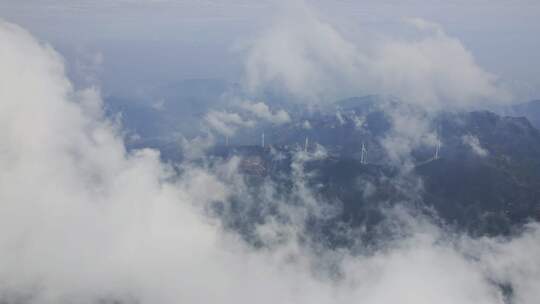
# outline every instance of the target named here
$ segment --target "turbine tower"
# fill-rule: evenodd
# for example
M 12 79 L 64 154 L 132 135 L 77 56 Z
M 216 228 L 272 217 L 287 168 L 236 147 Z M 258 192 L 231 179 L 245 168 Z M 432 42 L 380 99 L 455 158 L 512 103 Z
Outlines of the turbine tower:
M 265 146 L 265 134 L 263 131 L 261 138 L 262 143 L 261 144 L 262 148 L 266 147 Z
M 309 142 L 307 135 L 305 139 L 304 152 L 307 152 L 309 143 Z
M 362 143 L 361 154 L 361 158 L 360 163 L 363 164 L 367 164 L 367 150 L 364 143 Z
M 435 151 L 434 160 L 438 160 L 439 158 L 439 153 L 441 145 L 441 142 L 439 138 L 437 141 L 436 151 L 435 149 Z
M 439 153 L 440 155 L 441 142 L 440 135 L 442 134 L 441 129 L 441 125 L 438 126 L 437 135 L 437 143 L 434 158 L 432 159 L 437 160 L 440 158 Z

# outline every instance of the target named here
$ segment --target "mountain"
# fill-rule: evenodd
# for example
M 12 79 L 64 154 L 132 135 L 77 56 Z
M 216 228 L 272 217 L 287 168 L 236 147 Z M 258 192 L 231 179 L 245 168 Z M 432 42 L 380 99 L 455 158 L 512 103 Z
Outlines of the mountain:
M 540 129 L 540 100 L 534 100 L 528 102 L 522 103 L 515 105 L 495 109 L 495 113 L 496 112 L 502 115 L 512 116 L 517 117 L 521 116 L 527 118 L 536 128 Z
M 359 107 L 349 107 L 347 111 L 341 109 L 340 114 L 319 112 L 297 119 L 289 124 L 266 131 L 271 137 L 271 148 L 221 147 L 220 157 L 240 155 L 245 159 L 241 167 L 247 175 L 258 180 L 269 180 L 282 185 L 283 192 L 294 191 L 291 171 L 295 151 L 302 150 L 305 137 L 309 138 L 308 152 L 314 151 L 319 144 L 329 152 L 328 157 L 305 162 L 306 182 L 325 201 L 334 203 L 341 210 L 334 218 L 312 222 L 311 232 L 323 235 L 334 245 L 342 244 L 348 239 L 340 236 L 342 223 L 376 233 L 379 222 L 384 221 L 386 208 L 405 203 L 433 217 L 432 211 L 450 229 L 464 230 L 474 235 L 508 235 L 532 219 L 540 220 L 540 132 L 524 117 L 501 116 L 489 111 L 457 112 L 442 112 L 432 118 L 433 127 L 438 130 L 441 146 L 437 159 L 433 158 L 434 150 L 432 146 L 418 146 L 412 153 L 413 169 L 408 171 L 392 165 L 380 142 L 390 132 L 392 122 L 389 116 L 376 107 L 363 105 Z M 369 147 L 368 165 L 360 162 L 360 154 L 362 142 Z M 277 149 L 282 156 L 278 164 L 271 158 Z M 303 122 L 309 120 L 311 128 L 305 128 Z M 362 127 L 357 126 L 361 117 Z
M 208 152 L 209 159 L 226 159 L 236 156 L 241 157 L 240 169 L 244 174 L 253 196 L 262 195 L 265 183 L 272 182 L 293 205 L 296 190 L 293 170 L 296 154 L 306 148 L 308 154 L 322 148 L 328 153 L 326 157 L 307 161 L 304 165 L 306 184 L 322 202 L 329 202 L 339 212 L 328 218 L 311 220 L 310 231 L 318 237 L 324 236 L 332 246 L 345 246 L 349 239 L 343 236 L 343 225 L 372 232 L 365 234 L 367 241 L 378 231 L 379 224 L 385 220 L 385 210 L 399 204 L 405 204 L 447 225 L 449 229 L 463 230 L 474 235 L 508 235 L 532 219 L 540 220 L 540 131 L 524 116 L 501 115 L 487 111 L 426 113 L 413 106 L 403 104 L 393 97 L 368 96 L 340 101 L 336 105 L 309 111 L 296 111 L 290 122 L 280 126 L 266 125 L 254 130 L 246 130 L 242 137 L 231 139 L 230 145 L 219 144 Z M 135 130 L 142 126 L 143 139 L 132 144 L 130 148 L 149 147 L 159 149 L 165 159 L 177 162 L 182 160 L 180 147 L 176 141 L 155 136 L 179 128 L 176 111 L 182 111 L 182 107 L 172 101 L 164 104 L 165 110 L 133 107 L 117 108 L 131 119 L 127 120 Z M 410 153 L 409 165 L 402 167 L 392 159 L 384 142 L 393 135 L 396 115 L 392 111 L 424 121 L 440 140 L 439 150 L 435 158 L 436 143 L 418 143 Z M 228 224 L 247 233 L 255 228 L 253 218 L 263 218 L 262 210 L 269 210 L 258 205 L 248 204 L 248 210 L 237 210 L 227 217 Z M 200 117 L 183 114 L 186 119 L 183 123 L 196 124 Z M 267 147 L 263 148 L 259 146 L 260 134 L 265 131 Z M 367 164 L 361 162 L 362 144 L 367 148 Z M 197 113 L 204 107 L 194 103 L 187 112 Z M 531 109 L 529 115 L 536 113 Z
M 531 219 L 540 219 L 540 136 L 540 132 L 524 117 L 502 117 L 490 112 L 484 111 L 459 114 L 444 115 L 438 119 L 442 130 L 443 146 L 440 159 L 417 167 L 416 171 L 422 178 L 425 184 L 424 200 L 429 204 L 434 206 L 440 216 L 459 227 L 472 231 L 494 234 L 509 233 L 514 224 L 522 224 Z M 474 153 L 471 147 L 464 142 L 464 136 L 477 138 L 486 154 Z

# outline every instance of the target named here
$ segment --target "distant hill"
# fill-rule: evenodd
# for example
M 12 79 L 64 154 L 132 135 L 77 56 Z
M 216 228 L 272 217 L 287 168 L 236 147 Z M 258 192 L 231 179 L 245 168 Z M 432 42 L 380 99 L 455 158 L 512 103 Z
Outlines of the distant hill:
M 534 100 L 528 102 L 522 103 L 515 105 L 501 108 L 494 110 L 499 114 L 503 115 L 519 117 L 519 116 L 526 117 L 536 128 L 540 129 L 540 100 Z
M 329 151 L 329 157 L 306 163 L 310 185 L 328 201 L 341 205 L 342 211 L 333 219 L 313 224 L 312 231 L 320 233 L 336 246 L 347 240 L 339 235 L 339 226 L 344 223 L 376 232 L 377 223 L 385 219 L 380 207 L 387 207 L 404 202 L 428 213 L 432 210 L 450 227 L 477 235 L 493 235 L 508 234 L 531 219 L 540 219 L 540 132 L 524 117 L 501 116 L 489 111 L 459 112 L 443 112 L 433 118 L 433 127 L 437 128 L 442 142 L 438 160 L 433 158 L 434 148 L 420 146 L 412 153 L 417 166 L 405 175 L 387 162 L 380 141 L 390 129 L 391 122 L 388 116 L 375 107 L 364 107 L 366 99 L 350 104 L 346 112 L 342 107 L 339 116 L 331 112 L 319 112 L 295 120 L 288 125 L 267 130 L 274 148 L 241 149 L 235 152 L 235 147 L 225 147 L 229 152 L 220 155 L 241 155 L 249 160 L 245 166 L 247 174 L 265 179 L 275 179 L 286 187 L 290 169 L 294 149 L 303 149 L 304 138 L 308 137 L 310 144 L 307 151 L 315 149 L 315 142 Z M 362 142 L 369 146 L 368 164 L 360 163 L 360 151 Z M 286 157 L 277 164 L 271 159 L 270 152 L 276 148 Z M 311 128 L 305 128 L 303 120 L 309 120 Z M 359 128 L 356 120 L 362 117 L 363 124 Z
M 448 226 L 477 235 L 492 235 L 509 234 L 530 219 L 540 220 L 540 132 L 525 115 L 510 116 L 508 112 L 502 115 L 487 111 L 457 112 L 442 112 L 429 117 L 430 128 L 436 131 L 440 139 L 440 149 L 436 160 L 434 145 L 419 144 L 411 153 L 413 169 L 405 172 L 391 164 L 382 142 L 392 129 L 392 119 L 385 109 L 402 107 L 423 117 L 422 111 L 409 105 L 404 106 L 392 97 L 367 96 L 340 101 L 336 105 L 310 111 L 298 111 L 293 114 L 291 122 L 280 126 L 264 125 L 260 129 L 246 130 L 242 140 L 232 138 L 230 145 L 219 144 L 207 153 L 214 157 L 223 158 L 239 156 L 243 159 L 240 168 L 248 180 L 254 196 L 264 192 L 256 189 L 270 179 L 282 190 L 280 194 L 294 197 L 292 166 L 294 153 L 305 149 L 306 137 L 308 141 L 307 151 L 314 151 L 318 144 L 328 151 L 328 157 L 305 163 L 307 183 L 324 201 L 340 206 L 340 212 L 332 218 L 312 222 L 311 232 L 323 235 L 336 247 L 347 240 L 338 234 L 342 224 L 377 231 L 377 225 L 385 219 L 381 208 L 406 203 L 427 213 L 434 212 Z M 204 108 L 198 101 L 217 96 L 222 86 L 204 82 L 195 84 L 192 93 L 172 98 L 161 109 L 135 103 L 128 105 L 123 100 L 112 100 L 110 111 L 125 114 L 127 126 L 147 137 L 135 143 L 131 147 L 152 147 L 160 150 L 166 160 L 181 161 L 180 147 L 176 141 L 158 136 L 180 129 L 182 123 L 198 126 L 202 114 L 197 112 Z M 258 214 L 260 206 L 250 205 L 249 210 L 239 210 L 228 218 L 233 226 L 248 232 L 256 222 L 249 219 Z M 535 117 L 538 101 L 515 107 L 516 114 L 527 112 L 529 117 Z M 362 144 L 367 147 L 367 165 L 360 162 Z M 258 146 L 263 129 L 266 135 L 266 148 Z M 213 93 L 203 93 L 204 88 L 212 88 Z M 187 104 L 184 112 L 182 102 Z

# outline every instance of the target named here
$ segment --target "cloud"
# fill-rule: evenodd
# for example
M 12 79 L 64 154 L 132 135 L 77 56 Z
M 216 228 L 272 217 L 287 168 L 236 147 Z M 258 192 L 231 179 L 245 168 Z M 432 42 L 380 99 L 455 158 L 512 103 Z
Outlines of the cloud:
M 335 114 L 338 121 L 340 125 L 342 125 L 346 122 L 345 121 L 341 113 L 342 112 L 338 110 L 337 112 L 336 110 L 336 114 Z
M 436 137 L 430 120 L 432 116 L 419 111 L 424 111 L 430 114 L 442 110 L 471 109 L 508 102 L 512 96 L 499 82 L 496 76 L 486 71 L 476 63 L 473 55 L 460 40 L 447 34 L 441 25 L 419 18 L 410 18 L 403 20 L 404 26 L 409 26 L 412 33 L 407 37 L 380 36 L 376 41 L 356 37 L 363 43 L 355 43 L 348 39 L 322 16 L 313 10 L 304 1 L 294 1 L 290 4 L 283 4 L 283 12 L 276 17 L 274 23 L 248 46 L 245 67 L 245 82 L 247 90 L 254 96 L 263 94 L 268 90 L 276 90 L 298 102 L 307 103 L 319 103 L 332 102 L 343 98 L 373 94 L 398 97 L 398 101 L 418 107 L 418 113 L 403 108 L 395 109 L 393 105 L 383 104 L 381 108 L 392 122 L 393 129 L 382 143 L 389 157 L 394 161 L 410 159 L 410 152 L 420 145 L 433 145 Z M 336 113 L 338 120 L 342 121 L 342 113 Z
M 267 104 L 261 102 L 257 102 L 251 103 L 246 101 L 240 104 L 240 108 L 241 108 L 256 116 L 256 117 L 277 125 L 289 122 L 291 120 L 289 114 L 285 111 L 281 109 L 273 113 L 271 111 Z
M 432 22 L 426 20 L 421 18 L 408 18 L 410 19 L 405 19 L 405 22 L 415 27 L 420 30 L 429 31 L 440 35 L 444 35 L 444 31 L 442 27 L 439 24 Z
M 235 134 L 238 128 L 245 127 L 251 127 L 255 126 L 255 122 L 250 120 L 246 120 L 237 113 L 233 113 L 225 111 L 218 111 L 212 110 L 206 114 L 205 119 L 206 123 L 214 130 L 223 135 L 227 136 L 231 136 Z
M 343 81 L 345 85 L 352 85 L 351 79 L 357 71 L 356 64 L 356 51 L 354 45 L 344 39 L 328 24 L 322 21 L 300 1 L 290 1 L 290 6 L 283 9 L 284 14 L 276 18 L 274 25 L 264 32 L 250 45 L 245 65 L 245 80 L 248 91 L 257 92 L 268 87 L 286 91 L 306 102 L 317 102 L 321 98 L 330 97 L 345 87 L 339 82 Z
M 392 106 L 386 106 L 382 109 L 388 117 L 391 123 L 391 127 L 389 131 L 384 137 L 380 139 L 380 143 L 385 150 L 391 162 L 395 164 L 398 168 L 403 165 L 410 169 L 413 164 L 411 157 L 412 151 L 419 146 L 430 146 L 435 147 L 437 143 L 437 136 L 431 123 L 431 118 L 425 111 L 419 111 L 415 108 L 411 108 L 406 105 L 394 105 Z
M 212 130 L 222 135 L 229 137 L 234 135 L 240 128 L 252 128 L 256 126 L 258 121 L 266 121 L 276 125 L 284 124 L 291 120 L 289 114 L 282 109 L 272 112 L 268 106 L 264 102 L 233 101 L 233 104 L 243 112 L 239 113 L 233 112 L 229 110 L 211 110 L 205 115 L 204 120 L 207 126 Z
M 483 70 L 475 61 L 473 56 L 458 39 L 448 36 L 439 25 L 415 18 L 415 25 L 425 31 L 418 40 L 413 41 L 401 40 L 388 40 L 377 48 L 370 67 L 371 73 L 379 83 L 379 90 L 401 97 L 408 102 L 417 104 L 427 108 L 444 109 L 457 107 L 462 108 L 478 107 L 486 104 L 506 101 L 510 98 L 509 93 L 497 85 L 495 76 Z
M 407 102 L 423 106 L 430 109 L 442 109 L 460 107 L 472 107 L 487 103 L 508 101 L 511 95 L 497 84 L 497 78 L 480 67 L 469 50 L 457 39 L 446 34 L 440 25 L 418 18 L 404 21 L 418 30 L 414 39 L 403 39 L 386 37 L 374 43 L 364 38 L 364 45 L 356 44 L 348 40 L 335 28 L 301 1 L 293 1 L 284 14 L 277 17 L 272 27 L 262 33 L 248 49 L 248 55 L 245 65 L 245 86 L 255 95 L 269 88 L 284 91 L 302 102 L 321 103 L 356 95 L 381 94 L 389 94 L 397 96 Z
M 535 223 L 520 235 L 504 241 L 488 238 L 478 240 L 463 236 L 455 237 L 425 220 L 398 208 L 388 211 L 394 217 L 401 236 L 379 247 L 357 253 L 329 248 L 314 250 L 306 244 L 302 222 L 320 210 L 321 203 L 304 180 L 303 162 L 326 157 L 320 146 L 313 152 L 296 154 L 294 172 L 293 197 L 281 196 L 271 183 L 264 184 L 263 203 L 275 204 L 293 220 L 283 223 L 276 217 L 260 224 L 259 230 L 264 239 L 275 239 L 275 232 L 286 237 L 274 246 L 255 248 L 246 243 L 233 231 L 226 230 L 207 210 L 215 202 L 229 202 L 232 196 L 254 203 L 237 169 L 238 160 L 208 166 L 186 163 L 177 168 L 160 162 L 158 152 L 148 149 L 127 152 L 117 126 L 103 117 L 97 90 L 75 91 L 65 75 L 61 57 L 49 46 L 38 42 L 26 31 L 12 24 L 0 22 L 0 200 L 0 301 L 10 303 L 101 303 L 105 302 L 170 303 L 392 303 L 403 301 L 418 303 L 503 303 L 504 296 L 496 283 L 512 286 L 515 303 L 535 303 L 539 297 L 537 286 L 540 282 L 540 230 Z M 243 124 L 236 116 L 216 114 L 228 123 Z M 290 206 L 280 199 L 296 199 Z M 325 267 L 337 270 L 328 272 Z
M 212 147 L 214 146 L 216 140 L 215 139 L 211 132 L 207 132 L 207 134 L 197 136 L 191 139 L 188 139 L 181 136 L 180 143 L 182 150 L 183 157 L 187 160 L 199 159 L 204 157 L 206 152 Z
M 462 140 L 464 144 L 468 146 L 476 155 L 483 157 L 487 156 L 489 153 L 487 150 L 482 147 L 478 138 L 478 137 L 468 134 L 466 135 L 462 136 Z

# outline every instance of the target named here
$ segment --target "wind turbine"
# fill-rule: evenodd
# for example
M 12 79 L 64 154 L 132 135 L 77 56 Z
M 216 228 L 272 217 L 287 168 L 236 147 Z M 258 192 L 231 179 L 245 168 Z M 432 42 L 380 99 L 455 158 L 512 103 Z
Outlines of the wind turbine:
M 437 129 L 437 143 L 434 158 L 432 159 L 437 160 L 440 158 L 439 153 L 440 155 L 441 142 L 440 135 L 442 134 L 441 129 L 441 125 L 439 125 Z
M 363 164 L 367 164 L 367 150 L 364 143 L 362 141 L 361 155 L 361 159 L 360 163 Z
M 441 142 L 439 138 L 437 141 L 436 151 L 435 149 L 435 151 L 434 160 L 438 160 L 439 158 L 439 153 L 441 145 Z

